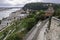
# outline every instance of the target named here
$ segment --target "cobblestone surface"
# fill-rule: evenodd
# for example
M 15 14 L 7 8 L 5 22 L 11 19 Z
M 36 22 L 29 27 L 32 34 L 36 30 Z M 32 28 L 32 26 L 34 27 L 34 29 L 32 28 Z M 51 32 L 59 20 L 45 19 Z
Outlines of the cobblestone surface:
M 52 19 L 51 26 L 49 31 L 46 35 L 46 40 L 60 40 L 60 22 L 56 20 Z

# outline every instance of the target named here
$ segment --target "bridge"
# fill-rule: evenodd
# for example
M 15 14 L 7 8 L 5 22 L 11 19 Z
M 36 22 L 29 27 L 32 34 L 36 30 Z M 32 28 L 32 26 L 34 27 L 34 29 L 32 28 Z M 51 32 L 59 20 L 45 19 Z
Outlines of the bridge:
M 60 30 L 59 32 L 60 28 L 60 20 L 54 17 L 52 17 L 52 18 L 51 22 L 52 20 L 50 30 L 49 29 L 47 33 L 48 21 L 49 23 L 48 19 L 45 20 L 41 22 L 40 20 L 28 33 L 24 38 L 23 40 L 60 40 Z

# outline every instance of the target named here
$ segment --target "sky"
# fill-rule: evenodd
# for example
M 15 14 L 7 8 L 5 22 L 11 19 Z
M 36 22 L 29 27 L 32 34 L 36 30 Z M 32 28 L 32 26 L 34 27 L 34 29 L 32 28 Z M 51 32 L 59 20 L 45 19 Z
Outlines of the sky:
M 0 7 L 8 7 L 6 6 L 10 7 L 19 6 L 19 7 L 23 6 L 27 3 L 36 2 L 45 2 L 56 3 L 60 3 L 60 0 L 0 0 Z

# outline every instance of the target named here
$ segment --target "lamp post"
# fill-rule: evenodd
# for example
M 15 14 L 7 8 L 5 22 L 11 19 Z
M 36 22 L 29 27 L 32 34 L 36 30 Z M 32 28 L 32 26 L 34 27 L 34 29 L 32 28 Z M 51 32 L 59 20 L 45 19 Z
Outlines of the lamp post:
M 45 15 L 49 17 L 49 19 L 48 30 L 50 30 L 51 22 L 52 17 L 54 12 L 54 10 L 51 3 L 50 5 L 49 3 L 49 8 L 47 10 Z

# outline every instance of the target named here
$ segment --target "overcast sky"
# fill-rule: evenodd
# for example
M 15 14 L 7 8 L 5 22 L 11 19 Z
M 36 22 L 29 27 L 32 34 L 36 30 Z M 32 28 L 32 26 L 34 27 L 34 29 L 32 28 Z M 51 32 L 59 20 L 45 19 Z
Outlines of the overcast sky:
M 60 3 L 60 0 L 0 0 L 0 7 L 12 6 L 22 6 L 27 3 L 32 2 L 49 2 L 56 3 Z

